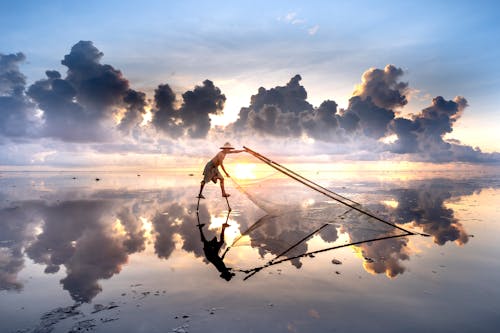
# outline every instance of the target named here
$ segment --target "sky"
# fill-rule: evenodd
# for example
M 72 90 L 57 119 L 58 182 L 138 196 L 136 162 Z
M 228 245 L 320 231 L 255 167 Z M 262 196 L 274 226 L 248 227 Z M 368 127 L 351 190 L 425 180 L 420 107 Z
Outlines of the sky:
M 412 2 L 390 1 L 258 1 L 235 3 L 220 1 L 86 1 L 0 2 L 0 164 L 4 169 L 29 166 L 44 167 L 76 167 L 137 165 L 157 167 L 205 158 L 215 153 L 224 142 L 254 147 L 263 153 L 311 161 L 320 157 L 322 161 L 410 161 L 417 162 L 494 164 L 500 162 L 500 114 L 498 110 L 500 85 L 499 6 L 495 1 L 426 1 Z

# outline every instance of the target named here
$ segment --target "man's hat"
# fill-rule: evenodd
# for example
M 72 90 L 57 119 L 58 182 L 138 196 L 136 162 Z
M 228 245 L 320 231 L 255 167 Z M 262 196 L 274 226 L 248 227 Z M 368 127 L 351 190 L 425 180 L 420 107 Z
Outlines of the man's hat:
M 219 148 L 222 149 L 234 149 L 234 147 L 232 147 L 232 145 L 228 142 L 227 142 L 221 147 Z

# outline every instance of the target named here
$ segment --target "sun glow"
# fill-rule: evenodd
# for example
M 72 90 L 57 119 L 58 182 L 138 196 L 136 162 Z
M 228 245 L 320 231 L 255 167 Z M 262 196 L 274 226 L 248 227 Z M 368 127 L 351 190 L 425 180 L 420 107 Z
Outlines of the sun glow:
M 392 134 L 392 135 L 387 136 L 380 139 L 379 141 L 384 143 L 387 144 L 391 144 L 397 141 L 398 140 L 398 136 L 396 134 Z
M 395 209 L 396 208 L 398 207 L 399 203 L 398 201 L 392 199 L 390 200 L 386 200 L 382 201 L 383 204 L 390 207 Z
M 152 121 L 152 114 L 151 109 L 146 109 L 146 111 L 143 115 L 142 117 L 143 117 L 142 121 L 140 125 L 141 127 L 146 125 L 150 122 Z
M 150 239 L 152 234 L 153 229 L 153 225 L 151 221 L 144 217 L 140 217 L 140 219 L 142 223 L 142 229 L 146 238 Z
M 123 224 L 122 224 L 120 219 L 116 219 L 114 224 L 113 226 L 113 230 L 115 233 L 115 234 L 123 236 L 127 234 L 126 230 Z
M 256 165 L 255 164 L 237 163 L 234 167 L 234 169 L 233 174 L 235 178 L 240 179 L 256 179 L 257 177 L 255 173 L 255 169 Z
M 236 237 L 240 235 L 240 226 L 237 221 L 230 219 L 226 222 L 230 225 L 226 229 L 224 235 L 226 244 L 232 244 Z M 209 227 L 211 230 L 218 229 L 222 228 L 222 226 L 226 221 L 226 217 L 224 216 L 211 216 L 211 221 Z

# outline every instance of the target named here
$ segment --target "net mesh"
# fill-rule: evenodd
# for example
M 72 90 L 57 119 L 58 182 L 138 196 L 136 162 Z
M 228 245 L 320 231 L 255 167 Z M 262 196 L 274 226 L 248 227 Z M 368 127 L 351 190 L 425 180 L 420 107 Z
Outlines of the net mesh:
M 228 247 L 247 246 L 258 249 L 259 254 L 265 262 L 264 266 L 284 261 L 290 261 L 297 266 L 301 264 L 299 258 L 335 248 L 368 242 L 409 235 L 413 233 L 377 216 L 357 202 L 341 194 L 333 192 L 324 187 L 257 153 L 247 149 L 256 159 L 260 172 L 252 179 L 235 177 L 231 178 L 235 187 L 264 212 L 261 217 L 242 226 L 240 233 Z M 252 272 L 250 267 L 246 272 Z

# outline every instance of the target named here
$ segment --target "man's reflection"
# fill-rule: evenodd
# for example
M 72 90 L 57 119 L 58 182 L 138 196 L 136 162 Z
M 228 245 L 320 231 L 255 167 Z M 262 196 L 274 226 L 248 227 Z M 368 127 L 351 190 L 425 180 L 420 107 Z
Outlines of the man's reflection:
M 227 222 L 222 225 L 222 229 L 219 241 L 215 235 L 211 240 L 207 240 L 203 232 L 203 228 L 206 224 L 197 224 L 203 244 L 203 249 L 206 259 L 214 265 L 220 273 L 220 277 L 226 280 L 226 281 L 230 281 L 235 274 L 230 272 L 230 268 L 227 268 L 223 261 L 224 255 L 220 256 L 219 255 L 221 248 L 224 243 L 224 237 L 225 229 L 230 226 Z

